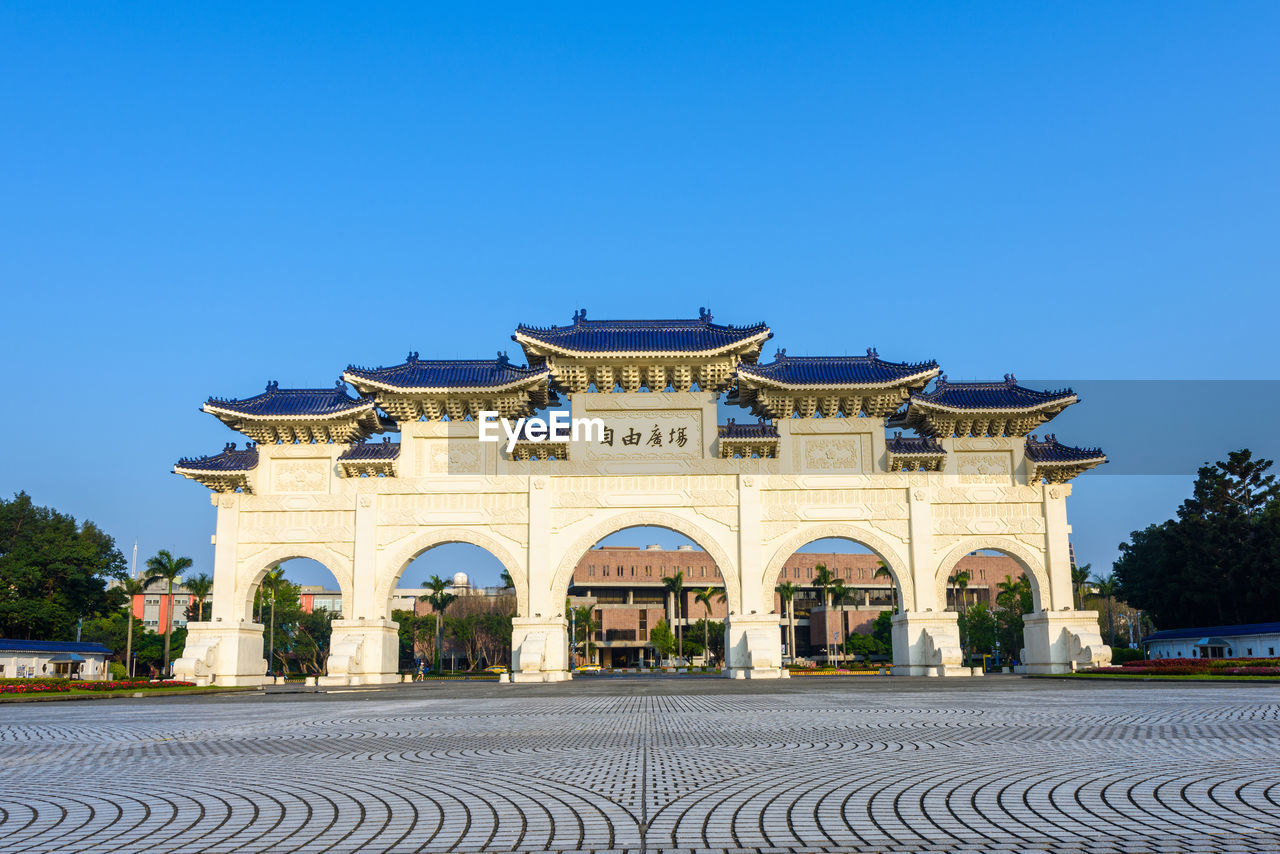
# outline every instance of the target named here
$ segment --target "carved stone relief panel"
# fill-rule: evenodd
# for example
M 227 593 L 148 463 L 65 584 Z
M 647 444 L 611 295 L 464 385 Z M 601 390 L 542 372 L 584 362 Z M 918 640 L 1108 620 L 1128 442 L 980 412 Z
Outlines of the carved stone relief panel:
M 988 483 L 999 480 L 1009 482 L 1012 478 L 1012 454 L 1006 451 L 994 451 L 992 452 L 968 452 L 955 454 L 955 464 L 961 483 Z
M 957 504 L 935 505 L 933 509 L 934 529 L 937 534 L 947 535 L 1011 533 L 1040 533 L 1044 531 L 1044 519 L 1039 507 L 1033 504 L 988 503 L 984 504 Z
M 799 438 L 796 446 L 803 452 L 799 467 L 805 471 L 824 471 L 857 472 L 861 470 L 860 457 L 860 437 L 842 436 L 815 436 Z
M 324 493 L 329 491 L 331 462 L 326 458 L 314 459 L 277 459 L 272 461 L 272 487 L 274 492 L 283 493 Z

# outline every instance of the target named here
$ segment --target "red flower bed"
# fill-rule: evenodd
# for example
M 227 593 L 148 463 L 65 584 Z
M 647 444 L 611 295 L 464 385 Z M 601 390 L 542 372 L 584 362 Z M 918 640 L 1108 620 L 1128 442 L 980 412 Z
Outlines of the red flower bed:
M 1280 659 L 1217 659 L 1179 658 L 1172 659 L 1137 660 L 1118 666 L 1094 669 L 1087 672 L 1145 675 L 1191 676 L 1200 675 L 1239 675 L 1280 676 Z
M 74 690 L 101 691 L 130 690 L 143 690 L 174 687 L 194 687 L 195 683 L 186 681 L 168 680 L 158 682 L 140 681 L 71 681 L 60 679 L 16 679 L 0 682 L 0 694 L 21 694 L 62 693 Z

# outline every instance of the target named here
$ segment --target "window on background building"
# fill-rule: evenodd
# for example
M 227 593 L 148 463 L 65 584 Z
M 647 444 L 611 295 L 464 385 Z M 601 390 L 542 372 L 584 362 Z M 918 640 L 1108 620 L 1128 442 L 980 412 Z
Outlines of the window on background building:
M 1252 656 L 1252 648 L 1247 648 L 1246 651 L 1246 655 L 1248 656 Z

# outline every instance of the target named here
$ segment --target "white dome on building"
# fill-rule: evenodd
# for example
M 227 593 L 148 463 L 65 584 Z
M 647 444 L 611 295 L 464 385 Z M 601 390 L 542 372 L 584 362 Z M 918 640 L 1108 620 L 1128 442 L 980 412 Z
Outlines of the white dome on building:
M 469 587 L 469 578 L 465 572 L 457 572 L 452 577 L 452 586 L 457 587 Z

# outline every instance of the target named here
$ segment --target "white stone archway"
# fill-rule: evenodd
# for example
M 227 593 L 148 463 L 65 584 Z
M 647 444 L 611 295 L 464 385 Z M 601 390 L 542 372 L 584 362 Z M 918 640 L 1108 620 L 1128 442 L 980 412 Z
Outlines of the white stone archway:
M 948 581 L 960 560 L 974 552 L 984 550 L 997 550 L 1014 558 L 1022 568 L 1031 585 L 1033 597 L 1033 611 L 1052 610 L 1051 604 L 1044 601 L 1049 594 L 1049 585 L 1042 556 L 1018 541 L 1007 538 L 989 536 L 968 538 L 952 548 L 940 562 L 934 578 L 936 599 L 945 608 Z
M 804 546 L 817 540 L 837 538 L 852 541 L 869 549 L 885 564 L 899 593 L 899 609 L 908 611 L 914 610 L 915 598 L 907 556 L 902 554 L 883 538 L 861 527 L 846 523 L 828 523 L 803 527 L 774 548 L 764 574 L 763 594 L 767 601 L 772 601 L 781 570 L 788 559 Z
M 506 569 L 515 585 L 518 613 L 523 615 L 527 612 L 529 600 L 528 572 L 524 561 L 517 558 L 513 544 L 481 530 L 459 527 L 428 529 L 410 538 L 409 542 L 400 544 L 381 561 L 378 580 L 374 589 L 374 602 L 380 603 L 386 619 L 390 619 L 392 594 L 406 571 L 415 560 L 437 546 L 457 543 L 473 545 L 488 552 Z

